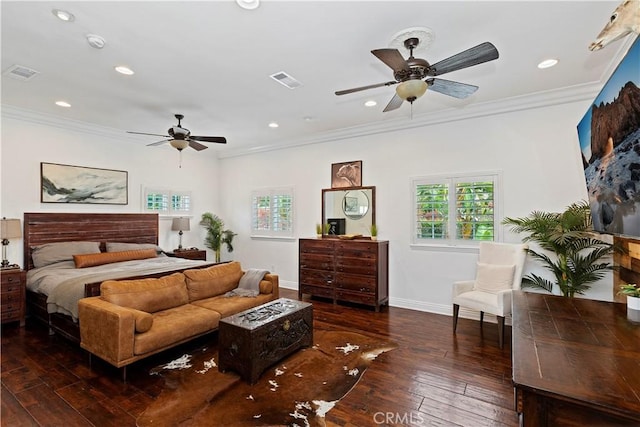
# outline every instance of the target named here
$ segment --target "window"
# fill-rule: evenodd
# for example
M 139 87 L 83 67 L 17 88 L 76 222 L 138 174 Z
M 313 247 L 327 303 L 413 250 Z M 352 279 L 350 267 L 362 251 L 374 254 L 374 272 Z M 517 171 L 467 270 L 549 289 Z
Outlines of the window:
M 484 175 L 467 175 L 445 176 L 418 178 L 413 180 L 413 195 L 415 216 L 413 223 L 413 243 L 420 244 L 439 244 L 456 245 L 467 244 L 478 241 L 492 241 L 497 240 L 497 236 L 499 220 L 496 215 L 496 198 L 500 176 L 497 172 Z
M 143 209 L 147 212 L 153 212 L 168 216 L 181 215 L 191 215 L 191 193 L 189 192 L 161 189 L 157 189 L 145 188 L 144 193 Z
M 293 237 L 293 188 L 280 188 L 276 189 L 265 189 L 252 192 L 252 236 L 277 237 Z

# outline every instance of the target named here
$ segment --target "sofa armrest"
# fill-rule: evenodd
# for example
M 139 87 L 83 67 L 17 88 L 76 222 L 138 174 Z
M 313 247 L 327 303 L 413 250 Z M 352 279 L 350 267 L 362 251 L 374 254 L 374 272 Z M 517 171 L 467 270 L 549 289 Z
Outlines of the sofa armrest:
M 272 285 L 271 293 L 274 300 L 279 298 L 279 276 L 276 274 L 274 274 L 269 273 L 264 276 L 263 280 L 270 281 Z
M 81 347 L 117 367 L 126 365 L 121 362 L 134 357 L 135 315 L 134 310 L 116 305 L 103 300 L 99 296 L 80 299 L 78 303 Z

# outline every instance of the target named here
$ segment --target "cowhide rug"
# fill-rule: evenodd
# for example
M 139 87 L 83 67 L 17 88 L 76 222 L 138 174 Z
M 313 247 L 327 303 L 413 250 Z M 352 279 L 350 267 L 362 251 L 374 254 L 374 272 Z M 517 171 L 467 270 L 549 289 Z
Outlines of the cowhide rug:
M 314 330 L 314 343 L 312 347 L 300 350 L 265 371 L 256 384 L 250 385 L 241 380 L 238 375 L 231 371 L 222 373 L 217 370 L 217 351 L 204 348 L 156 368 L 151 373 L 165 377 L 166 386 L 159 396 L 137 419 L 137 425 L 142 427 L 161 426 L 325 426 L 324 415 L 353 388 L 366 369 L 379 354 L 397 348 L 393 343 L 379 341 L 356 333 L 328 330 Z

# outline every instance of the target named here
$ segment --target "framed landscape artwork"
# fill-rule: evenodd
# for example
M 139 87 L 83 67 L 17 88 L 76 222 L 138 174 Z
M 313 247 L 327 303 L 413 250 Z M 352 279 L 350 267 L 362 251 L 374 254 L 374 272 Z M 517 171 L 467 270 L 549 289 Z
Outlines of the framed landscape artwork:
M 638 37 L 591 105 L 577 127 L 583 166 L 594 229 L 600 232 L 624 235 L 637 238 L 640 236 L 640 37 Z
M 351 161 L 353 162 L 336 163 L 332 164 L 331 171 L 331 188 L 354 187 L 358 187 L 362 186 L 362 161 Z
M 123 171 L 49 163 L 41 162 L 41 203 L 102 204 L 113 204 L 124 205 L 128 204 L 128 171 Z

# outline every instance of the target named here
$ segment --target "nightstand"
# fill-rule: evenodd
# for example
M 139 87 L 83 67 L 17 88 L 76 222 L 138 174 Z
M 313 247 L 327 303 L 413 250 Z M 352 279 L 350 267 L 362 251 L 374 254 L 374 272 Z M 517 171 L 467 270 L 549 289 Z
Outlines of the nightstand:
M 22 327 L 25 323 L 25 299 L 26 271 L 17 268 L 15 269 L 5 269 L 0 271 L 1 287 L 0 291 L 1 313 L 1 323 L 19 321 Z
M 176 257 L 194 260 L 199 260 L 206 261 L 206 250 L 192 249 L 176 249 L 172 252 L 166 253 L 166 255 L 172 257 Z

